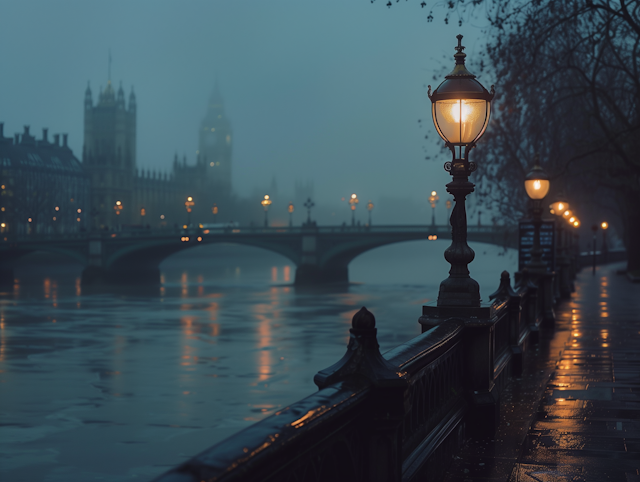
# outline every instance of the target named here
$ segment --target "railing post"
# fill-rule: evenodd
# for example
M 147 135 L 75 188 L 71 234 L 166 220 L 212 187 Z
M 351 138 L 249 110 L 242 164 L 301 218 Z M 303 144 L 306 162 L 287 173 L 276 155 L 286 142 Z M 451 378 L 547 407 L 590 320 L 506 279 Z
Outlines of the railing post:
M 423 305 L 423 314 L 419 320 L 423 333 L 449 319 L 458 319 L 464 323 L 465 371 L 465 386 L 470 404 L 467 426 L 471 436 L 475 438 L 482 438 L 494 434 L 499 420 L 499 394 L 494 382 L 495 342 L 495 329 L 496 319 L 495 306 L 485 304 L 479 307 L 440 307 L 431 305 Z
M 395 367 L 383 358 L 380 352 L 376 332 L 374 315 L 364 307 L 353 316 L 349 343 L 345 354 L 339 362 L 315 374 L 314 381 L 320 389 L 341 381 L 357 384 L 361 383 L 370 384 L 374 387 L 374 397 L 370 406 L 370 425 L 362 429 L 370 432 L 367 467 L 367 474 L 363 474 L 362 480 L 378 482 L 400 482 L 402 478 L 402 436 L 401 429 L 404 416 L 404 394 L 408 384 L 404 373 L 396 371 Z
M 498 290 L 489 296 L 489 300 L 507 301 L 509 332 L 509 343 L 511 348 L 512 358 L 512 375 L 517 377 L 522 374 L 523 364 L 523 354 L 524 350 L 521 341 L 522 334 L 521 331 L 521 313 L 522 309 L 521 305 L 522 297 L 511 288 L 509 272 L 502 271 L 500 283 Z

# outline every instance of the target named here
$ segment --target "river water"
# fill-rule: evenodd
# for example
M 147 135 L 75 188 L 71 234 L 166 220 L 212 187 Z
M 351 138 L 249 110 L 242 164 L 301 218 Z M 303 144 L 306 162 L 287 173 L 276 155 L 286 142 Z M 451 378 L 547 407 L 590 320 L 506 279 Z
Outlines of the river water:
M 342 288 L 299 289 L 292 286 L 296 268 L 284 257 L 258 249 L 231 245 L 206 245 L 172 256 L 161 265 L 161 287 L 117 287 L 96 293 L 80 285 L 80 267 L 35 252 L 17 269 L 14 289 L 0 293 L 0 480 L 11 482 L 137 481 L 150 479 L 234 433 L 315 391 L 312 375 L 337 361 L 345 352 L 352 315 L 364 305 L 374 313 L 382 352 L 421 333 L 417 322 L 422 304 L 436 299 L 439 282 L 447 276 L 448 266 L 442 255 L 449 242 L 439 240 L 401 243 L 376 249 L 357 257 L 350 265 L 351 284 Z M 475 243 L 476 259 L 469 268 L 480 285 L 483 302 L 497 288 L 501 270 L 516 270 L 516 251 Z

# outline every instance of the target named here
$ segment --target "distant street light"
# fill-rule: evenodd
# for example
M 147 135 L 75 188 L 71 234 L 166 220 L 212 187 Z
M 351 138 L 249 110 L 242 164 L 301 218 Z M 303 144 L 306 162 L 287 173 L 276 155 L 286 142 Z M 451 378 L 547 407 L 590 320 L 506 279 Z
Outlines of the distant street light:
M 542 250 L 540 244 L 540 229 L 542 222 L 541 216 L 542 212 L 541 201 L 548 193 L 550 186 L 549 176 L 543 170 L 539 164 L 539 156 L 536 154 L 533 168 L 526 177 L 525 182 L 525 189 L 532 202 L 532 209 L 534 229 L 534 235 L 533 246 L 531 250 L 531 258 L 527 266 L 532 271 L 546 271 L 546 267 L 542 260 Z
M 371 200 L 369 200 L 367 205 L 368 215 L 368 224 L 370 227 L 372 223 L 371 214 L 371 213 L 374 207 L 374 205 Z
M 214 217 L 214 223 L 217 223 L 218 208 L 216 203 L 214 203 L 212 208 L 212 213 Z
M 265 215 L 264 224 L 265 227 L 268 227 L 268 209 L 272 202 L 270 199 L 269 195 L 265 195 L 263 200 L 261 201 L 262 207 L 263 205 Z
M 288 206 L 288 210 L 290 218 L 289 223 L 289 227 L 292 227 L 293 225 L 292 221 L 292 217 L 294 210 L 294 204 L 290 202 Z
M 359 202 L 359 201 L 355 193 L 353 194 L 352 194 L 349 200 L 350 210 L 351 208 L 352 214 L 352 226 L 355 226 L 355 212 L 356 206 Z
M 445 258 L 451 265 L 449 277 L 440 284 L 437 306 L 480 307 L 479 284 L 469 276 L 468 264 L 474 259 L 475 254 L 467 243 L 467 222 L 465 204 L 466 196 L 474 191 L 474 186 L 468 179 L 471 173 L 476 170 L 476 164 L 469 161 L 469 153 L 486 130 L 490 116 L 490 105 L 494 95 L 494 89 L 487 91 L 466 68 L 464 48 L 461 43 L 463 36 L 457 35 L 458 43 L 454 56 L 456 64 L 453 70 L 432 93 L 430 85 L 428 94 L 432 104 L 432 114 L 436 130 L 452 153 L 453 160 L 445 163 L 445 169 L 453 176 L 453 180 L 447 186 L 447 191 L 454 196 L 455 204 L 450 222 L 452 227 L 452 243 L 445 253 Z
M 308 198 L 306 202 L 304 203 L 304 207 L 307 208 L 308 214 L 307 225 L 311 226 L 311 220 L 310 216 L 311 208 L 312 208 L 316 205 L 315 204 L 311 199 L 312 198 Z
M 439 199 L 439 197 L 436 192 L 437 191 L 432 191 L 430 196 L 428 199 L 432 209 L 432 226 L 435 226 L 435 211 L 436 205 Z
M 607 222 L 602 222 L 601 225 L 603 235 L 602 248 L 603 258 L 603 262 L 606 263 L 607 261 L 608 252 L 607 237 L 607 231 L 609 226 Z
M 563 256 L 564 252 L 563 228 L 562 219 L 566 210 L 567 212 L 570 204 L 566 201 L 565 196 L 563 192 L 559 192 L 556 196 L 556 201 L 549 205 L 552 214 L 554 214 L 558 219 L 557 226 L 557 230 L 558 234 L 556 242 L 557 251 L 559 256 Z
M 187 228 L 191 225 L 190 220 L 192 209 L 192 208 L 195 204 L 194 200 L 192 196 L 188 196 L 186 201 L 185 202 L 185 206 L 187 213 Z

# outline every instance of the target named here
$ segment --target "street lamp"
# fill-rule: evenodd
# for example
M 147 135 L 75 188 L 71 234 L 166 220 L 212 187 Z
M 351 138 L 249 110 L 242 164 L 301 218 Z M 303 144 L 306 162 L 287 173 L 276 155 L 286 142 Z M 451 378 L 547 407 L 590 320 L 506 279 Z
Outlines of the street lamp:
M 474 191 L 474 185 L 468 179 L 469 175 L 476 170 L 476 164 L 469 161 L 469 154 L 485 131 L 490 117 L 490 105 L 494 95 L 494 86 L 489 93 L 466 68 L 464 48 L 461 44 L 462 35 L 457 35 L 458 43 L 454 57 L 456 64 L 453 70 L 432 93 L 430 85 L 428 94 L 432 104 L 432 114 L 435 127 L 438 133 L 452 153 L 452 160 L 445 163 L 444 167 L 453 177 L 453 181 L 446 185 L 447 191 L 454 196 L 455 205 L 450 220 L 452 228 L 452 243 L 445 252 L 445 258 L 451 265 L 449 277 L 441 283 L 438 297 L 437 306 L 480 307 L 479 284 L 469 276 L 468 264 L 474 259 L 476 253 L 467 245 L 467 223 L 465 203 L 466 196 Z
M 352 194 L 349 200 L 350 208 L 352 212 L 352 226 L 355 226 L 355 212 L 356 206 L 359 202 L 359 201 L 355 193 L 353 194 Z
M 190 218 L 192 210 L 192 208 L 195 204 L 195 203 L 192 196 L 188 196 L 186 201 L 185 202 L 185 206 L 187 213 L 187 229 L 190 225 Z
M 592 229 L 593 233 L 593 258 L 592 275 L 595 275 L 596 268 L 597 254 L 596 256 L 597 241 L 597 237 L 598 225 L 594 224 L 591 229 Z
M 288 210 L 290 217 L 289 227 L 292 227 L 292 215 L 294 211 L 294 204 L 290 202 L 288 206 Z
M 531 258 L 527 266 L 532 271 L 546 271 L 546 267 L 542 260 L 542 250 L 540 244 L 540 228 L 542 223 L 541 214 L 542 214 L 541 201 L 548 193 L 550 186 L 550 182 L 548 176 L 539 165 L 539 156 L 536 154 L 533 168 L 525 178 L 525 191 L 532 201 L 532 209 L 534 229 L 534 235 L 533 246 L 531 250 Z
M 265 217 L 264 224 L 265 227 L 268 227 L 268 207 L 273 203 L 270 199 L 269 195 L 265 195 L 263 200 L 261 202 L 264 208 Z
M 305 203 L 304 202 L 304 207 L 307 208 L 308 214 L 307 225 L 311 226 L 311 220 L 310 216 L 311 208 L 312 208 L 316 205 L 315 204 L 309 197 Z
M 146 211 L 144 207 L 141 207 L 140 212 L 141 220 L 141 224 L 145 225 L 144 224 L 144 218 L 146 215 Z
M 436 204 L 439 200 L 439 196 L 437 195 L 436 191 L 432 191 L 430 196 L 429 199 L 428 199 L 432 209 L 432 226 L 435 226 L 435 212 Z
M 216 203 L 214 203 L 211 209 L 212 209 L 212 213 L 214 217 L 214 223 L 217 223 L 218 208 Z
M 602 246 L 603 262 L 606 263 L 607 261 L 608 249 L 607 240 L 606 233 L 607 235 L 607 230 L 609 226 L 607 222 L 602 222 L 601 225 L 603 236 Z
M 570 269 L 570 263 L 569 259 L 565 257 L 565 245 L 570 243 L 565 238 L 563 216 L 564 212 L 568 210 L 569 205 L 563 192 L 562 191 L 556 194 L 554 202 L 549 205 L 550 210 L 557 218 L 556 227 L 557 235 L 556 244 L 557 262 L 560 269 L 556 278 L 558 285 L 559 293 L 561 297 L 566 298 L 570 297 L 572 289 Z
M 368 216 L 368 225 L 371 226 L 372 222 L 371 217 L 371 213 L 374 207 L 374 205 L 370 199 L 367 204 Z

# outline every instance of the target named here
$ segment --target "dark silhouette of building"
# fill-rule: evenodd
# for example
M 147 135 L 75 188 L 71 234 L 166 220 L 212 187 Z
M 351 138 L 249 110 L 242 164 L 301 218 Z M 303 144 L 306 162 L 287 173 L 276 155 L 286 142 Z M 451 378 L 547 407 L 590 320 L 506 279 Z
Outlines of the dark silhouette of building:
M 5 235 L 14 234 L 39 234 L 74 232 L 86 227 L 89 204 L 90 181 L 81 164 L 67 145 L 67 134 L 63 134 L 61 144 L 59 133 L 53 136 L 53 142 L 49 142 L 47 129 L 43 129 L 42 139 L 38 140 L 30 132 L 29 126 L 25 126 L 23 134 L 15 134 L 14 138 L 5 138 L 3 134 L 4 125 L 0 122 L 0 232 Z
M 231 173 L 232 144 L 230 123 L 224 112 L 223 101 L 216 82 L 205 116 L 201 124 L 196 164 L 188 166 L 186 156 L 180 162 L 176 153 L 171 173 L 165 173 L 138 169 L 136 163 L 136 97 L 132 88 L 127 105 L 122 85 L 115 94 L 110 79 L 106 88 L 99 93 L 98 103 L 94 106 L 90 87 L 85 90 L 85 135 L 83 153 L 83 165 L 91 180 L 91 195 L 93 226 L 98 229 L 107 226 L 137 225 L 166 226 L 182 225 L 187 219 L 185 200 L 190 196 L 195 200 L 191 221 L 203 222 L 214 215 L 211 211 L 214 204 L 226 214 L 230 213 L 232 204 Z M 116 207 L 119 200 L 122 210 Z

